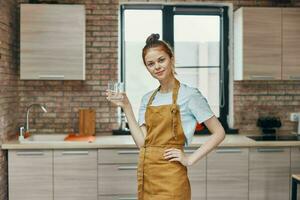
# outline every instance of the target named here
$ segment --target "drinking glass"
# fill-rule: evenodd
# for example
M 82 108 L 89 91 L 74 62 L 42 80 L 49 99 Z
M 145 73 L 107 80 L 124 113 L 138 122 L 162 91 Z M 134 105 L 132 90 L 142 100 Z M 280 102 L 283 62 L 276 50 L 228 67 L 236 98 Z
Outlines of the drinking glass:
M 120 93 L 125 91 L 124 84 L 123 82 L 111 81 L 109 81 L 108 84 L 108 90 L 110 93 L 110 98 L 113 99 L 117 100 L 121 100 L 123 97 Z

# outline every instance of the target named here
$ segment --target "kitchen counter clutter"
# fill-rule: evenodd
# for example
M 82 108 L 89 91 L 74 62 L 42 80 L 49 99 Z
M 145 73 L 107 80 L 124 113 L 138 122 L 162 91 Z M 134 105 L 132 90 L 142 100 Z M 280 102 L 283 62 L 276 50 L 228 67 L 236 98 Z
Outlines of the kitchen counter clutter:
M 10 200 L 38 200 L 42 199 L 57 200 L 73 199 L 100 200 L 114 200 L 127 199 L 136 200 L 137 183 L 136 179 L 139 151 L 136 147 L 131 136 L 97 136 L 95 141 L 91 143 L 85 142 L 67 142 L 59 139 L 64 137 L 56 135 L 50 136 L 45 135 L 26 142 L 11 141 L 2 145 L 2 149 L 8 149 L 8 160 L 9 194 Z M 192 190 L 192 200 L 204 199 L 209 200 L 265 200 L 269 199 L 276 200 L 286 200 L 290 198 L 291 174 L 300 174 L 300 141 L 255 141 L 243 135 L 227 135 L 225 139 L 220 146 L 194 165 L 189 167 L 188 173 Z M 185 154 L 190 154 L 210 138 L 209 134 L 203 136 L 195 136 L 191 146 L 185 149 Z
M 21 143 L 17 140 L 13 140 L 2 144 L 1 149 L 43 149 L 80 148 L 137 148 L 131 136 L 130 135 L 110 136 L 96 136 L 96 140 L 93 142 L 87 142 L 81 141 L 77 142 L 63 141 L 64 137 L 60 137 L 60 134 L 46 135 L 37 135 L 37 137 L 42 138 L 34 141 L 30 141 Z M 226 135 L 225 139 L 220 145 L 220 147 L 256 147 L 289 146 L 300 146 L 300 141 L 255 141 L 251 139 L 244 135 Z M 195 136 L 189 148 L 193 148 L 201 146 L 204 143 L 210 138 L 210 135 L 206 135 L 202 136 Z

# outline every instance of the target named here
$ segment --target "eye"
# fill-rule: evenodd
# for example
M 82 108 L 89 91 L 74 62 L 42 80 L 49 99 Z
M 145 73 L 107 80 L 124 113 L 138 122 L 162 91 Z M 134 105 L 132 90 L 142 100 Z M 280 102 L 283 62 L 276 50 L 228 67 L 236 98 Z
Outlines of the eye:
M 165 58 L 160 58 L 159 61 L 161 63 L 165 61 Z
M 147 64 L 148 67 L 152 67 L 154 64 L 155 63 L 151 62 Z

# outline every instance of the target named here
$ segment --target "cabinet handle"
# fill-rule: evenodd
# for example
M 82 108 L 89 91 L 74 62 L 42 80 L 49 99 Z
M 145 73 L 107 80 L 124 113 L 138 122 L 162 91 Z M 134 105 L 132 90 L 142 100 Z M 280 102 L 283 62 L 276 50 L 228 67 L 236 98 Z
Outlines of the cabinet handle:
M 124 154 L 139 154 L 139 150 L 121 150 L 123 151 L 118 151 L 118 154 L 121 154 L 119 155 Z
M 119 200 L 137 200 L 137 197 L 121 197 L 119 198 L 117 199 Z
M 195 150 L 184 150 L 185 153 L 194 153 Z
M 300 80 L 300 76 L 298 76 L 291 75 L 290 74 L 289 79 L 297 80 Z
M 87 155 L 90 153 L 87 151 L 64 151 L 63 150 L 62 155 Z
M 280 148 L 258 148 L 257 151 L 260 152 L 284 152 L 284 149 Z
M 18 151 L 17 154 L 19 156 L 37 156 L 44 155 L 44 152 L 40 151 Z
M 267 80 L 265 79 L 269 80 L 273 80 L 275 78 L 273 76 L 265 75 L 250 75 L 250 79 L 257 80 Z
M 118 170 L 136 170 L 137 168 L 137 166 L 120 166 L 119 165 Z
M 59 79 L 63 80 L 64 79 L 64 75 L 39 75 L 39 79 L 56 79 L 54 80 Z
M 240 153 L 241 151 L 241 149 L 218 149 L 217 148 L 216 153 Z

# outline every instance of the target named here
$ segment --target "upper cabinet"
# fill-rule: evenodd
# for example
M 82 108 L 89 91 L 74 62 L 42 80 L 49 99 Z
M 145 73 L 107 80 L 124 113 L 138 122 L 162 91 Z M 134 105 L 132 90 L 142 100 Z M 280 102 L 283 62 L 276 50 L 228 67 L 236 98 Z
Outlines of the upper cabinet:
M 300 43 L 299 39 L 300 29 L 300 8 L 273 8 L 251 7 L 244 7 L 237 10 L 234 14 L 234 50 L 235 80 L 287 80 L 300 79 L 300 77 L 296 75 L 300 73 L 300 60 L 297 55 L 300 53 Z
M 26 80 L 85 80 L 85 10 L 84 5 L 65 5 L 43 4 L 21 4 L 20 35 L 20 73 L 21 79 Z
M 286 80 L 300 80 L 300 8 L 283 8 L 282 11 L 282 17 L 283 23 L 282 30 L 283 34 L 282 43 L 282 78 Z

